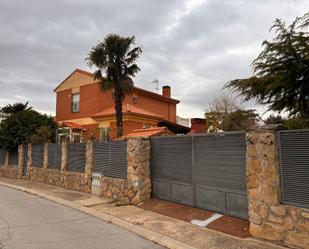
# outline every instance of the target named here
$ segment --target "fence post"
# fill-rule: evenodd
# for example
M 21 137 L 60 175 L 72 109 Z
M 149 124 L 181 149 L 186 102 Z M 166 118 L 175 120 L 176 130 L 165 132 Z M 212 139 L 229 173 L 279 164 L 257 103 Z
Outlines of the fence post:
M 151 186 L 150 163 L 150 142 L 149 138 L 137 137 L 133 137 L 128 139 L 127 146 L 127 157 L 128 167 L 127 171 L 128 187 L 128 196 L 130 200 L 130 203 L 134 204 L 138 204 L 150 199 L 151 193 Z
M 250 232 L 253 237 L 256 237 L 289 247 L 298 248 L 309 248 L 309 213 L 308 209 L 299 207 L 293 204 L 285 205 L 280 200 L 281 191 L 283 187 L 280 183 L 280 154 L 283 155 L 284 151 L 280 151 L 279 135 L 277 131 L 281 127 L 277 125 L 267 125 L 258 130 L 252 131 L 247 133 L 247 177 L 250 226 Z M 296 167 L 297 163 L 292 165 L 292 167 Z M 294 184 L 293 188 L 298 188 Z
M 4 165 L 6 168 L 9 164 L 9 153 L 10 152 L 6 151 L 5 156 L 5 161 Z
M 46 143 L 44 144 L 43 155 L 43 168 L 45 171 L 48 167 L 48 143 Z
M 22 176 L 23 166 L 24 150 L 24 145 L 22 144 L 21 143 L 18 147 L 18 178 L 21 178 Z
M 31 176 L 32 159 L 32 144 L 29 143 L 28 145 L 28 149 L 27 164 L 27 179 L 30 180 Z
M 68 163 L 68 146 L 67 142 L 62 142 L 61 145 L 61 166 L 60 171 L 63 172 L 67 171 Z
M 280 240 L 282 229 L 277 229 L 276 225 L 273 225 L 267 222 L 267 218 L 271 207 L 280 205 L 280 198 L 279 163 L 276 132 L 277 128 L 275 127 L 265 126 L 259 129 L 247 132 L 246 136 L 247 144 L 246 171 L 247 177 L 248 199 L 248 206 L 250 225 L 250 233 L 256 237 L 261 237 L 265 239 Z M 272 232 L 270 231 L 276 231 L 276 235 Z
M 84 191 L 87 192 L 91 192 L 92 181 L 93 163 L 93 142 L 92 140 L 88 140 L 86 144 L 86 161 L 84 178 L 85 184 L 84 188 L 85 187 Z

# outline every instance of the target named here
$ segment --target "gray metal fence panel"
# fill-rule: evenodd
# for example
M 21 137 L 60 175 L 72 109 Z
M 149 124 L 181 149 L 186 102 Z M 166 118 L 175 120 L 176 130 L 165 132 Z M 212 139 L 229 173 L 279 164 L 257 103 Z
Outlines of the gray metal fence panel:
M 68 146 L 68 169 L 69 171 L 80 172 L 82 173 L 85 172 L 86 158 L 85 154 L 86 152 L 86 144 L 80 143 L 69 143 Z
M 4 165 L 5 163 L 6 155 L 6 151 L 2 150 L 0 150 L 0 165 Z
M 48 144 L 48 168 L 55 169 L 60 169 L 61 165 L 61 154 L 62 156 L 61 148 L 61 144 Z
M 151 173 L 153 178 L 156 179 L 171 181 L 176 181 L 186 183 L 193 183 L 192 160 L 192 141 L 191 137 L 155 137 L 151 139 Z
M 225 200 L 225 193 L 222 189 L 214 188 L 210 188 L 205 186 L 201 186 L 196 188 L 196 203 L 197 207 L 222 213 L 225 213 L 225 205 L 226 207 Z
M 107 176 L 118 178 L 123 178 L 123 179 L 127 178 L 127 142 L 125 141 L 111 141 L 113 142 L 109 142 L 109 165 L 110 163 L 109 170 L 109 175 Z
M 168 181 L 159 181 L 155 179 L 152 179 L 152 196 L 156 198 L 167 200 L 172 200 L 172 183 Z
M 37 167 L 43 167 L 44 159 L 44 145 L 42 144 L 36 144 L 32 145 L 32 166 Z
M 309 208 L 309 130 L 307 129 L 305 130 L 293 130 L 279 131 L 279 141 L 280 155 L 281 173 L 282 195 L 282 203 L 284 204 L 293 205 L 301 207 Z
M 248 219 L 248 206 L 247 193 L 243 191 L 238 193 L 234 192 L 226 192 L 226 209 L 228 213 L 228 214 L 246 219 Z
M 157 137 L 151 138 L 151 163 L 152 185 L 152 195 L 155 197 L 179 203 L 209 210 L 248 219 L 248 205 L 246 187 L 246 141 L 244 132 L 231 132 L 227 133 L 188 136 L 182 137 Z
M 194 186 L 190 184 L 186 184 L 172 183 L 171 190 L 172 201 L 183 204 L 193 206 L 195 205 L 195 191 Z
M 93 154 L 94 162 L 93 160 L 94 166 L 94 172 L 99 173 L 105 176 L 119 178 L 123 178 L 123 179 L 127 178 L 127 141 L 112 141 L 110 142 L 103 142 L 105 143 L 98 142 L 94 143 Z
M 95 142 L 93 145 L 93 165 L 94 167 L 93 172 L 98 173 L 100 173 L 107 176 L 109 173 L 109 143 L 107 142 L 102 143 L 98 142 Z
M 9 154 L 9 165 L 16 166 L 17 168 L 18 164 L 18 150 L 13 150 L 15 151 L 10 151 Z
M 195 183 L 200 184 L 204 184 L 211 187 L 227 188 L 246 191 L 246 141 L 244 133 L 234 134 L 223 133 L 223 134 L 204 136 L 194 136 L 194 152 L 195 174 Z

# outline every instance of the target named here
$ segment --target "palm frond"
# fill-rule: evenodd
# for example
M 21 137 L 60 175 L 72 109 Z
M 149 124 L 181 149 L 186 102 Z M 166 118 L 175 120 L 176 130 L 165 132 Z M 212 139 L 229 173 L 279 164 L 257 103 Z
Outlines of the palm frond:
M 135 63 L 142 52 L 141 47 L 130 48 L 135 44 L 135 36 L 124 37 L 114 34 L 110 34 L 101 42 L 95 46 L 92 47 L 86 58 L 87 63 L 91 67 L 95 66 L 97 69 L 94 75 L 94 80 L 101 80 L 101 89 L 104 91 L 114 87 L 115 95 L 115 105 L 117 126 L 122 124 L 121 105 L 125 94 L 128 94 L 133 88 L 133 81 L 132 77 L 134 77 L 140 69 Z M 117 131 L 122 131 L 122 127 L 117 127 Z M 105 78 L 103 77 L 103 73 L 105 74 Z

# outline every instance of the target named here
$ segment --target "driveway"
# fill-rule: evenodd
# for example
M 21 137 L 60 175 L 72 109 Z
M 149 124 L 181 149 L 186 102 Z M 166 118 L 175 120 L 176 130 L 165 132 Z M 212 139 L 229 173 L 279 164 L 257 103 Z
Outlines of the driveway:
M 0 248 L 7 249 L 90 249 L 132 249 L 156 249 L 163 248 L 132 233 L 118 227 L 112 224 L 106 223 L 98 219 L 77 211 L 38 197 L 19 191 L 5 187 L 0 186 Z

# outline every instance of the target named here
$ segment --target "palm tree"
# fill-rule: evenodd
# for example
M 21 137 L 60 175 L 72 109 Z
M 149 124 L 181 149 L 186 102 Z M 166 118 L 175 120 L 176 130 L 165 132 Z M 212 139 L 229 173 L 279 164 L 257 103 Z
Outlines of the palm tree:
M 10 116 L 10 115 L 15 114 L 22 111 L 27 111 L 32 109 L 32 107 L 29 107 L 28 104 L 29 102 L 24 103 L 26 104 L 21 103 L 17 103 L 13 104 L 14 105 L 9 104 L 0 109 L 0 117 L 2 117 L 2 118 Z
M 130 48 L 135 44 L 135 36 L 128 37 L 124 37 L 114 34 L 110 34 L 101 42 L 95 46 L 92 47 L 86 59 L 87 62 L 90 67 L 95 66 L 97 69 L 94 74 L 94 80 L 101 80 L 101 89 L 105 91 L 113 87 L 114 91 L 114 98 L 116 117 L 117 137 L 121 137 L 123 130 L 122 103 L 125 95 L 131 91 L 134 85 L 133 78 L 140 69 L 135 63 L 142 51 L 141 47 Z M 104 77 L 102 73 L 105 73 Z

